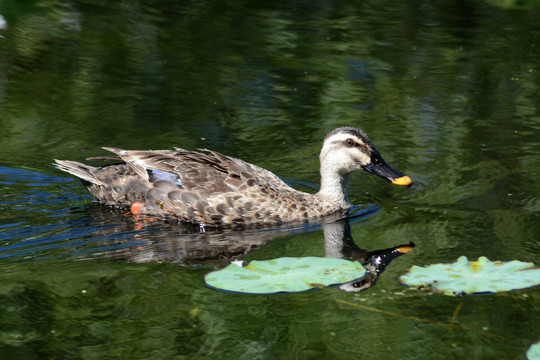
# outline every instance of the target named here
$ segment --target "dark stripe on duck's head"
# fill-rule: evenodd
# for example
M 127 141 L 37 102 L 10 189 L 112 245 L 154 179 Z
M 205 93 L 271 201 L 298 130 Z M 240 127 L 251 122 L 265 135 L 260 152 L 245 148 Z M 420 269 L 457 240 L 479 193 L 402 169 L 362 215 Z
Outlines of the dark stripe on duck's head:
M 346 134 L 357 137 L 358 138 L 371 148 L 374 148 L 373 144 L 369 138 L 366 133 L 359 129 L 352 127 L 341 127 L 335 129 L 329 133 L 328 134 L 325 138 L 325 140 L 337 134 Z

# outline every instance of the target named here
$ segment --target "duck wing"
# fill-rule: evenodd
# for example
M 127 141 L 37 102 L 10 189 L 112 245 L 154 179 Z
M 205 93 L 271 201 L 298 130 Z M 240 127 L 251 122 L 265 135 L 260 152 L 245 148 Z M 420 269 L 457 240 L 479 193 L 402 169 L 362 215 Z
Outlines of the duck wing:
M 239 159 L 227 156 L 215 151 L 204 149 L 199 152 L 190 151 L 179 148 L 169 151 L 129 151 L 113 148 L 104 148 L 119 156 L 138 176 L 148 189 L 146 195 L 145 213 L 173 216 L 191 222 L 204 223 L 210 225 L 220 225 L 230 223 L 242 223 L 251 217 L 257 215 L 269 217 L 271 215 L 267 205 L 282 194 L 295 191 L 274 174 L 262 168 Z M 276 217 L 271 222 L 281 222 Z
M 200 149 L 206 153 L 185 150 L 180 148 L 174 150 L 154 151 L 131 151 L 108 147 L 103 148 L 114 153 L 146 182 L 151 183 L 160 180 L 172 181 L 179 188 L 189 191 L 195 191 L 203 195 L 212 195 L 218 193 L 243 191 L 249 187 L 274 188 L 278 191 L 291 188 L 278 177 L 269 171 L 239 159 L 227 156 L 213 150 Z

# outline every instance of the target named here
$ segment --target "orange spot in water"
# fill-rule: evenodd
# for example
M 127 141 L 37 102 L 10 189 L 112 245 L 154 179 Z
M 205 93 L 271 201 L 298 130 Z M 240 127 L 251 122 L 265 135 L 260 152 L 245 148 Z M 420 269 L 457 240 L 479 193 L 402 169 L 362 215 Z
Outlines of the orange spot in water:
M 414 248 L 414 246 L 407 245 L 405 246 L 399 246 L 396 250 L 401 253 L 407 253 L 413 250 Z
M 142 212 L 142 204 L 140 202 L 136 202 L 132 204 L 131 209 L 131 213 L 135 215 L 141 214 Z

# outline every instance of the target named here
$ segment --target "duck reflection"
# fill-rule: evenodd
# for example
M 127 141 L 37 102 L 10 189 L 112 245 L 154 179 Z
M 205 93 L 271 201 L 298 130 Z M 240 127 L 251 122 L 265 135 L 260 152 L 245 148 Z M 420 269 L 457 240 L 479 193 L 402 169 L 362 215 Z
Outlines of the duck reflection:
M 366 290 L 375 285 L 379 277 L 387 266 L 396 258 L 412 250 L 416 246 L 411 242 L 405 245 L 400 245 L 385 249 L 370 251 L 358 247 L 351 236 L 350 223 L 346 219 L 335 222 L 322 225 L 324 236 L 325 256 L 333 258 L 341 258 L 353 261 L 358 261 L 363 265 L 367 272 L 365 276 L 358 281 L 341 285 L 340 288 L 348 292 L 360 292 Z
M 160 221 L 152 223 L 143 218 L 134 218 L 134 222 L 126 221 L 125 215 L 117 214 L 125 218 L 113 226 L 100 226 L 101 230 L 110 234 L 111 229 L 115 235 L 131 235 L 129 236 L 114 236 L 113 243 L 106 246 L 106 250 L 93 254 L 109 257 L 127 259 L 132 262 L 169 262 L 189 266 L 203 266 L 214 269 L 225 267 L 233 260 L 241 259 L 270 241 L 296 234 L 323 230 L 325 257 L 340 258 L 359 262 L 367 269 L 367 275 L 358 281 L 340 286 L 341 289 L 350 292 L 358 292 L 366 290 L 375 285 L 379 277 L 387 266 L 396 258 L 406 253 L 414 248 L 414 244 L 399 245 L 391 248 L 368 251 L 357 246 L 351 235 L 350 221 L 355 221 L 372 215 L 379 210 L 376 207 L 358 212 L 352 216 L 348 213 L 338 214 L 332 218 L 327 218 L 325 223 L 301 225 L 283 228 L 268 229 L 262 228 L 251 228 L 240 230 L 209 228 L 205 229 L 189 224 L 167 225 Z M 111 209 L 100 205 L 94 205 L 91 209 L 94 219 L 102 222 L 111 221 Z

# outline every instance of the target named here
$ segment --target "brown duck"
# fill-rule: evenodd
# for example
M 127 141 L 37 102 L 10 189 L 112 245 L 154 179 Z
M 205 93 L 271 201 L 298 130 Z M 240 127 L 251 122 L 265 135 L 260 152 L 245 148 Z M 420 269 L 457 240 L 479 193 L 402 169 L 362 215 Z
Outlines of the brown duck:
M 204 149 L 198 152 L 181 149 L 154 151 L 133 151 L 104 147 L 118 156 L 89 158 L 93 160 L 121 160 L 121 163 L 95 167 L 72 161 L 56 160 L 56 167 L 78 177 L 98 202 L 153 216 L 177 219 L 209 226 L 257 225 L 307 222 L 350 209 L 351 205 L 348 201 L 347 193 L 350 174 L 354 171 L 363 169 L 397 185 L 411 185 L 411 179 L 388 166 L 365 133 L 357 128 L 341 127 L 332 131 L 325 137 L 320 155 L 321 188 L 316 194 L 302 192 L 292 188 L 271 172 L 241 160 L 210 150 Z

